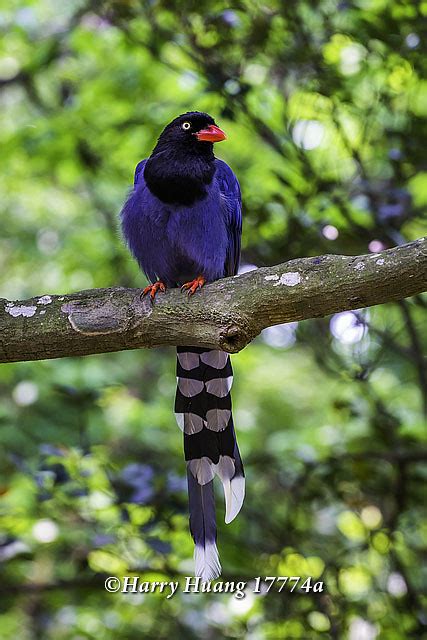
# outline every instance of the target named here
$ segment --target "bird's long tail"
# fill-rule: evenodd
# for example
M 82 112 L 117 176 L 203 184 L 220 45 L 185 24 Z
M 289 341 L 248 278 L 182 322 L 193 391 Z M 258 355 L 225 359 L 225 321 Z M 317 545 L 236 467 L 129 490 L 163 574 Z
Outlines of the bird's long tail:
M 232 386 L 233 376 L 229 354 L 221 351 L 192 347 L 177 347 L 177 389 L 175 403 L 175 412 L 177 421 L 184 434 L 184 448 L 187 468 L 190 520 L 190 530 L 195 543 L 195 575 L 207 581 L 217 578 L 220 574 L 221 568 L 216 542 L 216 523 L 213 481 L 215 474 L 219 477 L 223 486 L 226 507 L 225 522 L 230 523 L 240 511 L 243 502 L 245 490 L 244 470 L 237 443 L 233 423 L 230 391 Z

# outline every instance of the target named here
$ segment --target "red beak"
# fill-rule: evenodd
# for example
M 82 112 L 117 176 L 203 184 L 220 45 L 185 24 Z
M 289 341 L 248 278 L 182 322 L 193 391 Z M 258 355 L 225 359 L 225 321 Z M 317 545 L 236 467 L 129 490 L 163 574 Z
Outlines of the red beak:
M 209 125 L 207 128 L 203 129 L 198 132 L 194 134 L 197 138 L 200 141 L 219 142 L 225 140 L 227 137 L 225 133 L 218 126 L 214 125 Z

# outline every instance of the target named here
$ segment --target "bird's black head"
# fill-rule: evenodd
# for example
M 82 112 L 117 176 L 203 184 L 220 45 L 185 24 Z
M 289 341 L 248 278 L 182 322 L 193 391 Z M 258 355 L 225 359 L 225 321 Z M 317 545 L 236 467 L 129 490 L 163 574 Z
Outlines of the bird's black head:
M 164 150 L 173 148 L 197 155 L 210 156 L 213 152 L 213 143 L 221 141 L 226 139 L 226 135 L 215 123 L 214 119 L 206 113 L 200 112 L 188 112 L 179 116 L 166 126 L 159 138 L 156 146 L 152 153 L 155 154 Z
M 164 202 L 189 205 L 202 198 L 206 195 L 206 187 L 212 180 L 215 170 L 213 148 L 213 143 L 221 141 L 226 139 L 226 135 L 215 123 L 214 119 L 208 114 L 201 112 L 189 112 L 179 116 L 167 125 L 159 137 L 158 141 L 144 169 L 144 177 L 151 192 Z

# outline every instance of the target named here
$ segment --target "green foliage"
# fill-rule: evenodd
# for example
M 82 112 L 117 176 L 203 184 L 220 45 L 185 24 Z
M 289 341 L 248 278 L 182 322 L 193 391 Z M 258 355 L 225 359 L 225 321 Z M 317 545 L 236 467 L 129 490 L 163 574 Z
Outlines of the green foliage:
M 225 580 L 251 581 L 258 576 L 309 576 L 325 585 L 323 594 L 271 590 L 238 600 L 232 594 L 176 595 L 167 601 L 163 594 L 107 594 L 103 586 L 106 575 L 140 575 L 145 580 L 181 580 L 192 571 L 181 438 L 172 414 L 175 378 L 173 350 L 165 349 L 2 366 L 0 370 L 0 559 L 2 566 L 0 625 L 2 638 L 57 640 L 148 638 L 249 638 L 256 640 L 335 638 L 401 640 L 421 637 L 426 623 L 422 559 L 427 543 L 425 512 L 427 380 L 426 297 L 420 296 L 404 303 L 271 329 L 233 359 L 235 420 L 249 485 L 244 509 L 232 526 L 220 524 L 219 541 Z M 0 11 L 1 154 L 0 159 L 0 296 L 11 299 L 113 285 L 143 285 L 143 279 L 120 241 L 117 218 L 137 162 L 149 153 L 161 128 L 176 115 L 192 108 L 211 112 L 230 138 L 216 150 L 237 172 L 244 197 L 243 263 L 261 266 L 304 255 L 372 252 L 426 234 L 427 175 L 425 171 L 427 97 L 425 43 L 426 2 L 302 0 L 298 2 L 181 2 L 117 0 L 102 2 L 3 1 Z

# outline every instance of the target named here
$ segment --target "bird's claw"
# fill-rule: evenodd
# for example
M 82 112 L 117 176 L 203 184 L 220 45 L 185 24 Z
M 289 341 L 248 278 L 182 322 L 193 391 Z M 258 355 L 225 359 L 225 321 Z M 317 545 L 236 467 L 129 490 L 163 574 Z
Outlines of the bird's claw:
M 183 284 L 180 291 L 187 290 L 187 295 L 190 296 L 192 295 L 206 283 L 206 279 L 202 276 L 198 276 L 198 277 L 191 281 Z
M 147 294 L 150 294 L 150 298 L 152 302 L 154 301 L 156 294 L 160 289 L 161 293 L 166 291 L 166 286 L 162 281 L 158 281 L 144 288 L 141 298 L 143 299 Z

